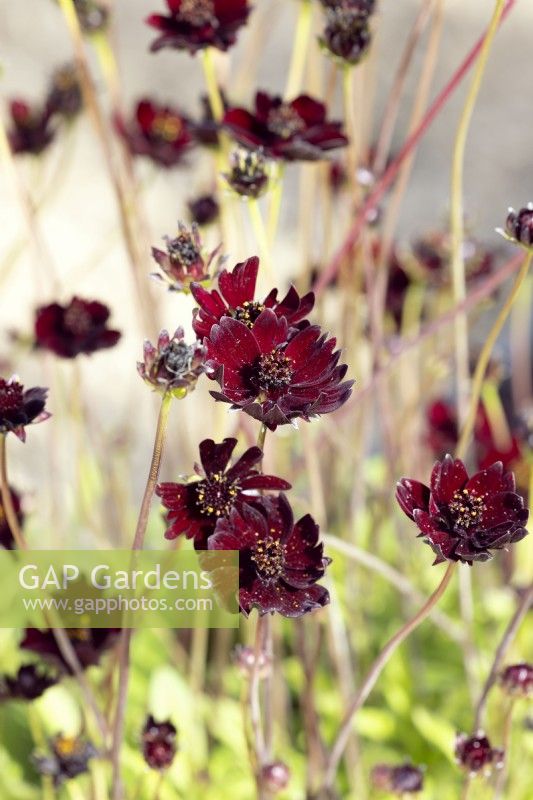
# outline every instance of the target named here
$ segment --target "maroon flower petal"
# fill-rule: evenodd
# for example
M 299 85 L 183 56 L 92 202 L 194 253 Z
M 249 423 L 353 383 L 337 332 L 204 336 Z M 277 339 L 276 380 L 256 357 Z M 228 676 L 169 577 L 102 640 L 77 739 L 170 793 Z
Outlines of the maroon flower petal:
M 438 503 L 447 504 L 451 502 L 455 493 L 463 489 L 468 480 L 468 475 L 465 467 L 462 461 L 458 459 L 454 460 L 450 455 L 446 455 L 442 462 L 437 462 L 434 467 L 431 477 L 431 491 Z

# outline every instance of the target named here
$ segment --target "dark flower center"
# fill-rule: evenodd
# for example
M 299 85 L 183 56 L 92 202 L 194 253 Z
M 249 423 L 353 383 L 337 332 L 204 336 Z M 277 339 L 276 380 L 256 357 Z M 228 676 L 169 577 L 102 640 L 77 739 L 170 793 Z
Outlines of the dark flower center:
M 187 233 L 182 233 L 175 238 L 169 241 L 167 247 L 170 259 L 175 263 L 187 266 L 191 266 L 197 262 L 200 257 L 200 253 L 191 236 Z
M 257 319 L 265 307 L 262 303 L 255 301 L 245 301 L 243 304 L 235 309 L 232 315 L 235 319 L 244 323 L 248 328 L 252 328 L 253 324 Z
M 478 495 L 471 490 L 464 489 L 454 493 L 453 498 L 449 505 L 450 510 L 454 518 L 455 523 L 462 528 L 467 529 L 479 523 L 482 520 L 483 512 L 487 509 L 482 496 Z
M 23 405 L 23 386 L 17 382 L 8 383 L 4 379 L 0 379 L 0 412 L 5 413 L 17 410 Z
M 269 353 L 260 355 L 257 376 L 257 381 L 261 389 L 267 392 L 273 390 L 280 390 L 290 385 L 293 373 L 292 364 L 292 360 L 285 355 L 281 349 L 274 349 Z
M 88 334 L 93 327 L 92 318 L 89 312 L 80 303 L 72 303 L 67 309 L 64 316 L 64 324 L 66 329 L 73 334 L 77 336 L 82 336 Z
M 284 139 L 289 139 L 306 128 L 304 121 L 291 105 L 283 103 L 278 106 L 271 109 L 268 115 L 267 124 L 268 130 Z
M 217 23 L 217 19 L 213 0 L 182 0 L 178 13 L 178 18 L 191 25 L 197 27 L 209 24 L 215 26 Z
M 73 737 L 62 736 L 60 735 L 54 740 L 54 749 L 57 755 L 62 758 L 68 758 L 75 754 L 79 749 L 79 743 L 77 739 Z
M 255 563 L 256 569 L 259 575 L 266 579 L 274 579 L 279 577 L 283 571 L 284 555 L 284 546 L 279 539 L 274 539 L 270 538 L 258 540 L 250 559 Z
M 160 114 L 155 117 L 151 126 L 151 133 L 157 138 L 170 143 L 176 142 L 179 138 L 183 130 L 183 124 L 180 118 L 171 114 Z
M 201 514 L 212 517 L 220 517 L 229 515 L 239 491 L 239 485 L 232 482 L 220 472 L 209 475 L 208 479 L 199 482 L 196 489 L 196 504 Z
M 165 367 L 170 372 L 176 375 L 183 375 L 190 371 L 196 348 L 195 346 L 189 345 L 182 341 L 171 341 L 162 355 Z

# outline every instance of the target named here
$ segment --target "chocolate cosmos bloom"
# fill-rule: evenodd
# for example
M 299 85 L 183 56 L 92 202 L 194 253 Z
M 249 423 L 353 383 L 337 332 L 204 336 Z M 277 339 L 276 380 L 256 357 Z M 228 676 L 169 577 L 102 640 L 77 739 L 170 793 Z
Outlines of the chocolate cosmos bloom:
M 289 338 L 289 327 L 286 317 L 278 317 L 272 309 L 267 308 L 261 312 L 251 328 L 245 322 L 229 317 L 223 317 L 218 324 L 214 325 L 205 341 L 207 351 L 206 364 L 212 378 L 218 381 L 221 392 L 210 392 L 215 399 L 231 403 L 233 408 L 243 410 L 273 430 L 298 418 L 309 420 L 313 417 L 334 411 L 344 404 L 350 395 L 353 381 L 342 382 L 347 370 L 347 365 L 338 365 L 340 351 L 335 351 L 336 339 L 328 339 L 318 326 L 307 326 Z
M 147 719 L 142 734 L 142 744 L 143 756 L 149 767 L 155 770 L 162 770 L 168 768 L 173 762 L 176 752 L 176 736 L 177 732 L 175 727 L 169 720 L 162 722 L 156 722 L 151 714 Z
M 67 781 L 87 772 L 89 760 L 96 757 L 98 753 L 92 743 L 80 737 L 65 736 L 61 734 L 53 738 L 50 743 L 52 752 L 47 756 L 38 756 L 33 759 L 40 774 L 52 776 L 56 787 Z
M 154 273 L 150 274 L 155 280 L 167 282 L 169 291 L 176 291 L 189 292 L 191 282 L 202 282 L 210 279 L 209 269 L 220 248 L 218 248 L 205 257 L 202 251 L 202 245 L 197 225 L 193 223 L 190 232 L 183 223 L 178 222 L 178 234 L 174 239 L 165 235 L 166 252 L 157 248 L 152 247 L 152 255 L 164 274 Z
M 219 205 L 214 196 L 210 194 L 206 194 L 189 201 L 188 206 L 189 212 L 193 222 L 200 226 L 204 226 L 216 221 L 219 215 Z
M 291 507 L 283 494 L 276 497 L 260 497 L 252 504 L 233 509 L 229 517 L 219 520 L 214 533 L 209 540 L 209 550 L 226 550 L 239 551 L 239 607 L 246 616 L 256 607 L 260 615 L 277 612 L 286 617 L 299 617 L 315 609 L 326 605 L 329 601 L 328 591 L 316 582 L 323 577 L 329 560 L 323 557 L 323 546 L 319 541 L 319 529 L 310 515 L 306 515 L 295 524 Z
M 36 313 L 34 330 L 36 347 L 48 350 L 63 358 L 74 358 L 80 354 L 91 354 L 99 350 L 113 347 L 118 341 L 121 335 L 119 331 L 107 328 L 110 311 L 107 306 L 97 301 L 84 300 L 76 296 L 65 306 L 55 303 L 39 308 Z
M 37 155 L 43 152 L 53 140 L 55 132 L 52 126 L 51 113 L 48 107 L 42 109 L 31 105 L 17 98 L 10 103 L 10 112 L 12 125 L 8 133 L 9 141 L 14 154 L 32 154 Z
M 37 387 L 26 390 L 14 375 L 8 382 L 0 377 L 0 436 L 11 432 L 24 442 L 26 437 L 25 426 L 41 422 L 49 418 L 50 414 L 44 410 L 48 389 Z
M 21 666 L 16 676 L 12 677 L 6 676 L 0 677 L 0 700 L 11 699 L 27 700 L 31 701 L 39 697 L 49 688 L 57 683 L 57 678 L 43 672 L 40 668 L 33 664 Z
M 262 147 L 268 157 L 282 159 L 287 161 L 324 159 L 328 151 L 344 146 L 349 142 L 342 131 L 342 122 L 331 122 L 326 119 L 326 106 L 306 95 L 302 95 L 290 102 L 284 102 L 279 96 L 272 96 L 264 92 L 257 92 L 255 102 L 255 112 L 252 113 L 243 108 L 231 108 L 224 114 L 223 125 L 239 143 L 251 148 Z
M 3 508 L 1 495 L 0 498 L 0 547 L 7 549 L 13 549 L 15 545 L 14 537 L 8 522 Z M 24 515 L 23 514 L 19 495 L 11 487 L 10 489 L 11 499 L 13 507 L 19 523 L 19 525 L 22 525 Z
M 519 663 L 507 667 L 500 676 L 500 684 L 503 690 L 510 696 L 528 698 L 533 695 L 533 665 L 526 663 Z
M 270 308 L 277 316 L 286 318 L 289 326 L 294 326 L 301 322 L 311 311 L 315 302 L 314 294 L 310 291 L 301 299 L 293 285 L 282 300 L 277 300 L 278 289 L 273 289 L 262 302 L 254 299 L 260 260 L 254 256 L 236 265 L 232 271 L 222 270 L 218 278 L 218 290 L 208 291 L 198 284 L 191 284 L 191 292 L 200 307 L 194 311 L 193 328 L 199 340 L 210 335 L 212 327 L 224 317 L 229 317 L 242 322 L 251 329 L 264 308 Z
M 114 644 L 118 629 L 93 629 L 87 628 L 85 629 L 65 629 L 82 668 L 85 669 L 98 663 L 104 652 Z M 37 654 L 53 663 L 65 672 L 70 673 L 70 668 L 63 658 L 52 631 L 47 629 L 41 630 L 32 628 L 28 628 L 20 645 L 22 649 L 31 651 Z
M 227 438 L 221 443 L 217 444 L 212 440 L 203 440 L 199 447 L 201 466 L 196 465 L 195 470 L 201 480 L 184 483 L 162 483 L 157 486 L 156 493 L 161 499 L 164 506 L 168 509 L 167 520 L 169 525 L 164 538 L 173 539 L 182 534 L 193 539 L 197 549 L 204 549 L 208 538 L 213 532 L 218 519 L 228 517 L 233 508 L 241 508 L 255 498 L 245 493 L 256 490 L 285 490 L 290 488 L 290 484 L 278 477 L 262 474 L 257 467 L 261 462 L 263 454 L 259 447 L 251 447 L 228 469 L 228 465 L 238 440 L 233 438 Z
M 500 461 L 469 478 L 463 462 L 446 455 L 442 462 L 436 462 L 432 472 L 430 487 L 412 479 L 402 479 L 397 486 L 396 498 L 404 513 L 415 521 L 425 542 L 430 545 L 436 555 L 435 564 L 448 560 L 470 564 L 474 561 L 486 561 L 492 557 L 492 550 L 501 550 L 527 536 L 526 525 L 529 513 L 524 506 L 523 498 L 515 493 L 515 479 L 512 473 L 504 471 Z
M 358 64 L 369 50 L 372 40 L 371 32 L 365 15 L 357 8 L 345 3 L 333 9 L 329 9 L 327 23 L 323 34 L 319 40 L 323 48 L 330 54 L 340 60 L 343 65 L 351 65 Z
M 184 340 L 184 329 L 178 328 L 171 340 L 167 330 L 161 330 L 156 348 L 147 339 L 144 344 L 144 361 L 136 363 L 138 372 L 145 382 L 153 389 L 161 394 L 171 393 L 178 398 L 184 398 L 186 394 L 194 389 L 199 376 L 204 372 L 203 362 L 205 353 L 203 347 L 197 342 L 189 346 Z
M 118 132 L 124 139 L 133 155 L 145 156 L 161 166 L 169 168 L 183 161 L 183 157 L 193 144 L 193 137 L 187 121 L 177 109 L 164 105 L 159 105 L 146 98 L 140 101 L 137 105 L 134 117 L 130 123 L 126 123 L 120 118 L 115 118 L 115 126 Z
M 250 197 L 256 199 L 267 191 L 270 179 L 268 167 L 262 147 L 251 151 L 244 148 L 238 148 L 230 154 L 230 172 L 222 174 L 233 191 L 241 197 Z
M 493 767 L 500 768 L 503 766 L 504 758 L 504 750 L 492 748 L 489 740 L 482 731 L 478 731 L 475 735 L 469 737 L 465 734 L 458 734 L 456 738 L 455 749 L 455 754 L 458 764 L 473 775 L 482 771 L 485 774 L 490 775 L 492 771 Z
M 533 203 L 529 203 L 528 205 L 517 212 L 510 207 L 506 222 L 505 231 L 508 238 L 523 245 L 527 248 L 533 247 Z
M 406 794 L 414 794 L 423 790 L 423 773 L 421 769 L 409 763 L 400 765 L 377 764 L 372 770 L 371 777 L 373 785 L 377 788 L 397 795 L 402 797 Z
M 208 47 L 214 47 L 224 51 L 235 43 L 238 30 L 246 23 L 251 10 L 248 0 L 166 0 L 170 14 L 167 16 L 159 14 L 152 14 L 146 19 L 147 24 L 161 32 L 150 48 L 154 52 L 166 47 L 187 50 L 192 54 Z

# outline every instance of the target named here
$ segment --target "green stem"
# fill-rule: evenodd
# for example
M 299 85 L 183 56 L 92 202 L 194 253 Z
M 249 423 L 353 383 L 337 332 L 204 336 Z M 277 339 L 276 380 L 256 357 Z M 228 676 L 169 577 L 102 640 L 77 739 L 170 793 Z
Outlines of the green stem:
M 256 198 L 250 198 L 247 203 L 251 221 L 259 250 L 261 260 L 264 265 L 270 281 L 275 281 L 275 277 L 270 256 L 270 247 L 269 240 L 262 215 Z
M 207 92 L 213 118 L 217 122 L 221 121 L 224 115 L 224 106 L 218 83 L 216 71 L 213 59 L 213 53 L 210 48 L 206 48 L 202 53 L 202 62 Z
M 285 98 L 288 100 L 294 99 L 301 89 L 302 85 L 309 42 L 312 22 L 312 13 L 313 9 L 311 0 L 300 0 L 300 6 L 294 39 L 294 43 L 287 81 L 285 91 Z

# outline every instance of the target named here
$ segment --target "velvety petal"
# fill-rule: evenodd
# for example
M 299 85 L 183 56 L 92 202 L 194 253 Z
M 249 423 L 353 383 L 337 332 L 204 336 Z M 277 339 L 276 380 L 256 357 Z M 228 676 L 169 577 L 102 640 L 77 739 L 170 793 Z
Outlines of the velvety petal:
M 268 490 L 266 489 L 281 491 L 285 491 L 291 489 L 291 484 L 284 480 L 275 476 L 261 474 L 252 475 L 241 480 L 240 484 L 242 491 L 255 490 Z
M 307 95 L 301 95 L 289 104 L 309 126 L 320 125 L 325 121 L 326 115 L 326 108 L 324 104 L 314 99 Z
M 237 439 L 233 438 L 225 438 L 222 443 L 218 444 L 210 439 L 203 440 L 199 445 L 200 459 L 206 475 L 209 476 L 215 473 L 223 473 L 227 466 L 237 443 Z
M 275 313 L 270 309 L 265 309 L 260 314 L 253 326 L 253 335 L 257 344 L 258 348 L 261 353 L 269 353 L 278 346 L 286 341 L 288 328 L 287 320 L 283 317 L 277 317 Z
M 413 514 L 416 509 L 427 511 L 430 497 L 430 491 L 428 487 L 418 481 L 405 478 L 397 483 L 396 498 L 400 506 L 406 515 L 413 519 Z
M 462 461 L 458 459 L 454 460 L 450 455 L 446 455 L 442 462 L 437 462 L 434 467 L 431 477 L 431 491 L 435 496 L 436 502 L 446 504 L 451 502 L 455 493 L 463 489 L 468 480 L 468 475 L 465 467 Z
M 229 317 L 223 317 L 218 324 L 213 326 L 208 340 L 206 340 L 207 360 L 220 365 L 226 364 L 231 368 L 238 370 L 245 365 L 253 362 L 260 352 L 255 337 L 246 325 Z
M 237 264 L 234 269 L 230 272 L 223 270 L 220 274 L 218 281 L 220 292 L 228 304 L 232 308 L 236 308 L 243 305 L 247 301 L 253 301 L 259 266 L 259 259 L 254 256 L 241 263 Z
M 504 474 L 503 470 L 503 466 L 501 462 L 496 462 L 487 469 L 477 473 L 468 480 L 465 488 L 481 496 L 488 494 L 492 494 L 508 491 L 508 480 Z

